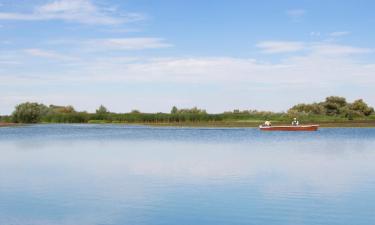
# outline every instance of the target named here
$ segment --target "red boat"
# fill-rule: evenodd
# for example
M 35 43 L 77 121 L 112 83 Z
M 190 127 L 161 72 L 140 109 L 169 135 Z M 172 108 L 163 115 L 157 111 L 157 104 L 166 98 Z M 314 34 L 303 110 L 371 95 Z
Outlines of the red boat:
M 261 125 L 259 126 L 260 130 L 265 131 L 317 131 L 319 127 L 319 125 L 307 125 L 289 126 L 265 126 Z

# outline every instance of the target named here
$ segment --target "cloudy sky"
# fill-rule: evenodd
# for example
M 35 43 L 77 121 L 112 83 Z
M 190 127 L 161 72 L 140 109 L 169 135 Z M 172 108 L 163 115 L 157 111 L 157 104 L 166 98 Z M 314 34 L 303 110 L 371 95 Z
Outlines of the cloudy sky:
M 136 109 L 146 112 L 168 112 L 173 105 L 180 107 L 201 107 L 213 112 L 236 109 L 254 109 L 282 111 L 297 103 L 319 101 L 330 95 L 346 96 L 349 101 L 360 98 L 375 106 L 375 27 L 374 1 L 335 0 L 325 1 L 290 0 L 286 1 L 210 0 L 50 0 L 0 0 L 0 114 L 10 113 L 15 105 L 27 101 L 35 101 L 50 104 L 72 105 L 79 110 L 93 111 L 102 103 L 114 112 L 125 112 Z

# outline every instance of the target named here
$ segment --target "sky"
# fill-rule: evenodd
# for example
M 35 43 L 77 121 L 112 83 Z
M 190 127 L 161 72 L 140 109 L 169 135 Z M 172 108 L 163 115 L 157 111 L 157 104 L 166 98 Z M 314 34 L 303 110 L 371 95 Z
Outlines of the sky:
M 285 111 L 295 104 L 323 101 L 325 97 L 332 95 L 344 96 L 350 101 L 361 98 L 375 107 L 375 13 L 375 1 L 369 0 L 319 0 L 266 0 L 262 1 L 232 0 L 61 0 L 0 0 L 0 114 L 10 114 L 16 105 L 28 101 L 59 105 L 72 105 L 78 110 L 94 111 L 101 103 L 114 112 L 128 112 L 135 109 L 145 112 L 169 112 L 174 105 L 179 108 L 198 107 L 214 113 L 236 109 L 252 109 L 278 111 Z

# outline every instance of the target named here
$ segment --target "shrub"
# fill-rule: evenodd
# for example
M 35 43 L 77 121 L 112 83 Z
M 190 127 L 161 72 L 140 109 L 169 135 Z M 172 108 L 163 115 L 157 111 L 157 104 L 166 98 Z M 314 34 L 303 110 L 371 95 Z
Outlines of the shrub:
M 12 115 L 13 121 L 17 123 L 36 123 L 40 122 L 42 117 L 48 114 L 48 107 L 42 104 L 26 102 L 27 103 L 23 103 L 16 106 L 15 110 Z

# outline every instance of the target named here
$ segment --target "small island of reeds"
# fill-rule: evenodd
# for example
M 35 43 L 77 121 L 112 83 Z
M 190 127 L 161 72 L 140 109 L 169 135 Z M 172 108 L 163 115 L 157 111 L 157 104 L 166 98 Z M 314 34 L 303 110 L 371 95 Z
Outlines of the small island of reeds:
M 330 96 L 323 101 L 309 104 L 303 103 L 295 105 L 285 112 L 277 112 L 250 110 L 241 110 L 237 109 L 226 112 L 213 114 L 197 107 L 191 108 L 178 108 L 174 105 L 169 113 L 144 113 L 137 110 L 133 110 L 127 113 L 118 113 L 110 112 L 106 107 L 102 105 L 93 113 L 82 111 L 76 111 L 73 106 L 63 106 L 51 105 L 47 106 L 43 104 L 28 102 L 17 105 L 14 111 L 11 115 L 0 116 L 0 126 L 9 126 L 17 124 L 50 123 L 86 123 L 105 124 L 109 123 L 130 124 L 141 124 L 163 126 L 196 126 L 219 127 L 255 127 L 267 120 L 272 121 L 274 125 L 281 124 L 288 124 L 293 118 L 297 117 L 301 123 L 318 123 L 324 127 L 375 127 L 375 116 L 374 109 L 361 99 L 356 100 L 352 102 L 348 102 L 344 97 Z

